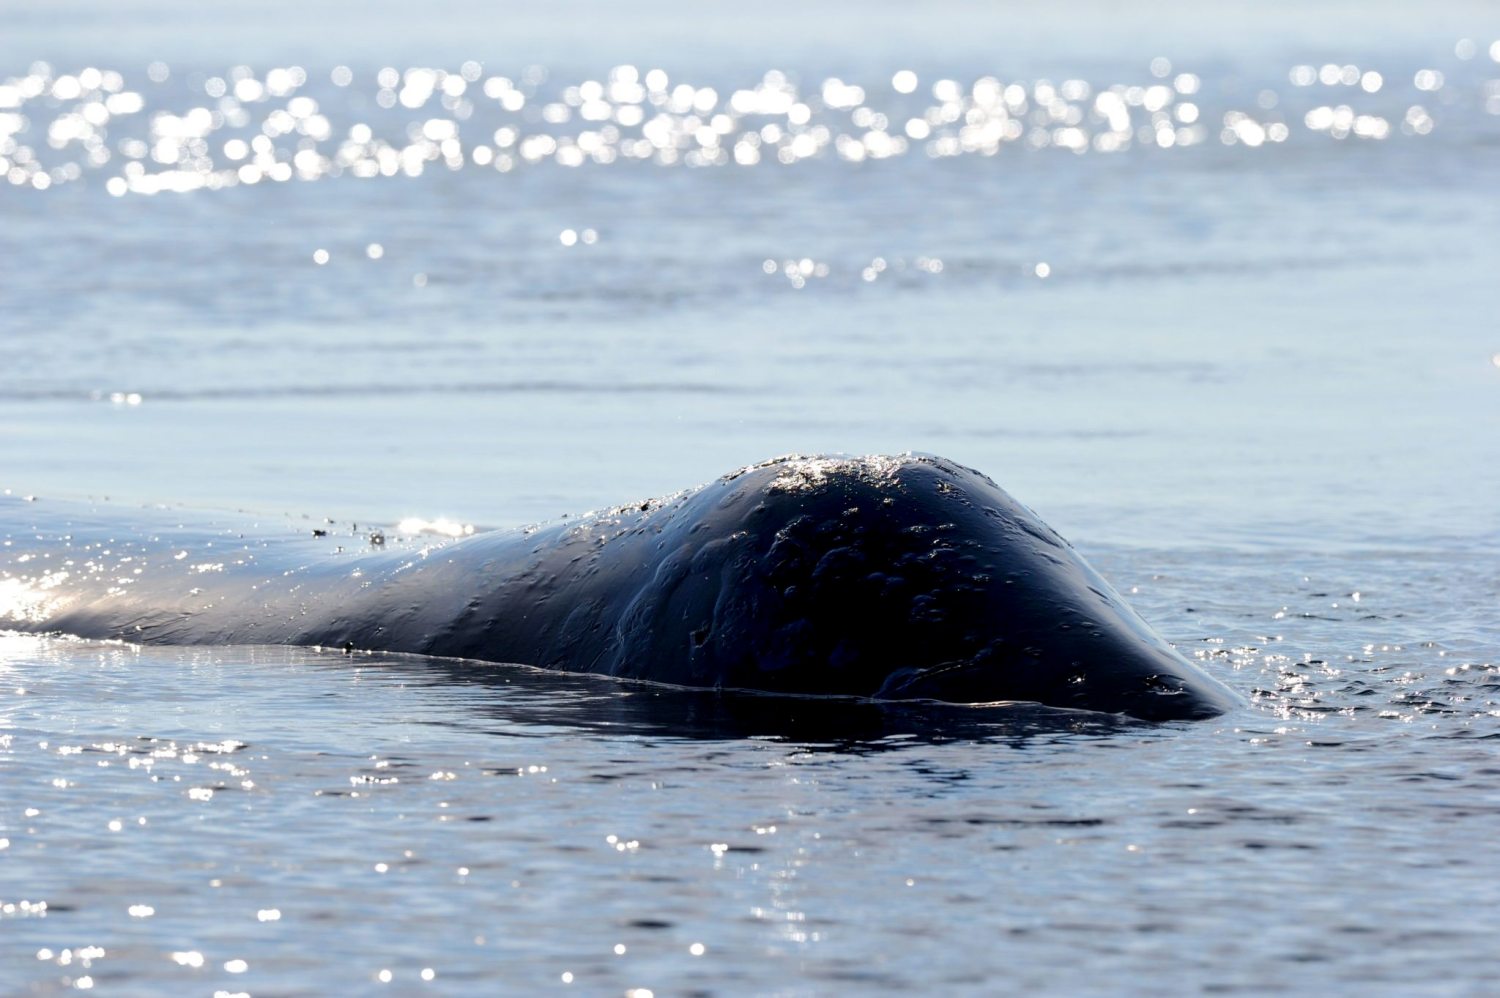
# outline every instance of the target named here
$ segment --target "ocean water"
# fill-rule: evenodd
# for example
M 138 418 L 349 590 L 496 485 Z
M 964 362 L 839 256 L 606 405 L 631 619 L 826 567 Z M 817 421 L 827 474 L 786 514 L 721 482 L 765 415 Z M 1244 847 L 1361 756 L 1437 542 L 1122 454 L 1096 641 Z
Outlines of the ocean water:
M 1164 636 L 1248 699 L 1219 721 L 1152 727 L 1093 717 L 714 696 L 414 658 L 255 647 L 172 649 L 0 634 L 0 993 L 420 993 L 755 994 L 1240 991 L 1482 994 L 1499 974 L 1500 866 L 1491 843 L 1500 803 L 1500 18 L 1490 4 L 1161 5 L 1129 18 L 1102 4 L 766 7 L 753 12 L 667 5 L 259 4 L 253 11 L 140 2 L 17 5 L 0 34 L 0 523 L 5 542 L 63 503 L 92 502 L 123 530 L 148 505 L 300 531 L 326 518 L 392 526 L 409 516 L 504 528 L 679 489 L 779 453 L 934 451 L 984 471 L 1067 535 Z

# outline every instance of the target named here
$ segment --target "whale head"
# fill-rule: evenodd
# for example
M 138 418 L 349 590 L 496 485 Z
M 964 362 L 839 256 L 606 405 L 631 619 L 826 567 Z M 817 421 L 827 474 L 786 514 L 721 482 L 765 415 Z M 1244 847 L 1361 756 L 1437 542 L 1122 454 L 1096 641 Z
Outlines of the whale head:
M 986 477 L 938 457 L 780 459 L 727 477 L 686 499 L 658 532 L 660 549 L 672 552 L 650 580 L 651 599 L 636 604 L 620 626 L 617 674 L 633 675 L 632 663 L 651 662 L 654 676 L 686 685 L 965 704 L 1023 702 L 1120 714 L 1152 721 L 1214 717 L 1241 702 L 1237 694 L 1171 649 L 1060 536 Z

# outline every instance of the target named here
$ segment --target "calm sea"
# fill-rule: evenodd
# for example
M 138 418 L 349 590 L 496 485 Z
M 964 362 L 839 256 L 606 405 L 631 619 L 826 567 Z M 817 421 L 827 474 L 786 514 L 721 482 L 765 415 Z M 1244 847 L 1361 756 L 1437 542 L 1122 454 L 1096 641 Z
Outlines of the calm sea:
M 264 3 L 250 6 L 94 2 L 10 5 L 0 28 L 0 491 L 0 544 L 24 537 L 29 509 L 91 499 L 119 513 L 159 504 L 256 521 L 326 517 L 392 524 L 411 516 L 504 528 L 679 489 L 780 453 L 936 451 L 986 472 L 1064 533 L 1178 649 L 1247 695 L 1248 707 L 1218 721 L 1155 728 L 1027 715 L 727 699 L 509 669 L 252 647 L 177 650 L 0 635 L 0 994 L 428 993 L 697 994 L 1305 992 L 1482 995 L 1500 974 L 1500 382 L 1500 20 L 1490 3 L 1162 5 L 1128 16 L 1111 5 L 804 5 Z

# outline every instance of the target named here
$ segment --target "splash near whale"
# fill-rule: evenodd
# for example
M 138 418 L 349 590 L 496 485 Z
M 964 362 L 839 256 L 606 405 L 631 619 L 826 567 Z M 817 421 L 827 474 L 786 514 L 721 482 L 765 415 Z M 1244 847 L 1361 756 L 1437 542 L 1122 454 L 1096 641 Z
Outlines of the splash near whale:
M 278 526 L 234 530 L 188 525 L 146 513 L 133 524 L 122 511 L 4 500 L 4 547 L 0 549 L 0 628 L 159 644 L 281 644 L 398 652 L 534 666 L 690 687 L 967 704 L 1025 702 L 1164 720 L 1214 717 L 1240 702 L 1237 694 L 1171 649 L 1061 537 L 984 475 L 938 457 L 784 458 L 736 471 L 701 488 L 544 527 L 381 546 Z

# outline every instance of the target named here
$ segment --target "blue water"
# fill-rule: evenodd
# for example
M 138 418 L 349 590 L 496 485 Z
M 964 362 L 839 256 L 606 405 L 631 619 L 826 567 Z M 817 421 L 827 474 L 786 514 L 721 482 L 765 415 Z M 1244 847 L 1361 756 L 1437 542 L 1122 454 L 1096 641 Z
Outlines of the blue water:
M 933 451 L 984 470 L 1064 533 L 1169 640 L 1247 696 L 1248 707 L 1219 721 L 1161 728 L 730 702 L 506 669 L 463 671 L 417 659 L 264 648 L 170 649 L 0 636 L 0 993 L 507 991 L 804 994 L 892 991 L 1484 993 L 1496 974 L 1500 711 L 1500 199 L 1500 17 L 1483 4 L 1164 7 L 1142 19 L 1084 2 L 1047 12 L 883 4 L 744 12 L 588 4 L 514 12 L 478 4 L 260 5 L 254 13 L 140 2 L 8 10 L 0 54 L 0 488 L 45 504 L 95 500 L 122 528 L 141 505 L 183 507 L 299 531 L 325 517 L 392 525 L 408 515 L 504 527 L 676 490 L 777 453 Z

